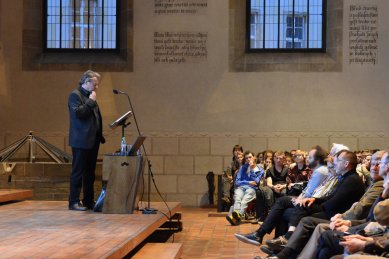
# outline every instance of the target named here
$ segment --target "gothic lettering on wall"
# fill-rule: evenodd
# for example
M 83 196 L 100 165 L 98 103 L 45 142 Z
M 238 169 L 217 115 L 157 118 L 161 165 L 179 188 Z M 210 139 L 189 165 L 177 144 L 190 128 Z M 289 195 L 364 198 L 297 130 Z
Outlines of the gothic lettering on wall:
M 378 61 L 378 9 L 376 5 L 350 5 L 349 20 L 349 64 L 358 64 L 362 65 L 367 64 L 376 65 Z
M 207 1 L 209 0 L 154 0 L 154 14 L 158 15 L 175 14 L 204 14 L 206 10 L 207 6 Z
M 201 62 L 207 60 L 207 42 L 208 32 L 154 32 L 154 63 L 176 64 Z

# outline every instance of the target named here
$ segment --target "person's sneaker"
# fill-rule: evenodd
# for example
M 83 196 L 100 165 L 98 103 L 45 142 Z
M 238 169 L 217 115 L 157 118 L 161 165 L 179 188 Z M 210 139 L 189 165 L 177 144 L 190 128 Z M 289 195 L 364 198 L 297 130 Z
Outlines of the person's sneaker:
M 239 223 L 242 219 L 242 215 L 236 210 L 232 212 L 232 216 L 236 221 L 237 222 Z
M 289 241 L 284 237 L 286 236 L 279 236 L 278 238 L 266 241 L 267 246 L 274 251 L 279 251 L 283 249 L 287 243 Z
M 227 215 L 229 216 L 226 216 L 227 221 L 232 225 L 235 226 L 239 224 L 236 220 L 232 215 Z
M 246 243 L 259 246 L 260 244 L 261 246 L 262 240 L 263 238 L 258 236 L 257 232 L 255 230 L 255 232 L 248 234 L 235 234 L 235 237 L 239 240 L 245 243 Z

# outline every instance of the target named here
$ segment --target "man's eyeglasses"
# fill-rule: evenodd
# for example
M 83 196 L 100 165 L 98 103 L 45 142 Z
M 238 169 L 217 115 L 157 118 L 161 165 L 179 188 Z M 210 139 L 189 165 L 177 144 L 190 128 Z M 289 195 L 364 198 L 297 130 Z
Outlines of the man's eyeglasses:
M 335 161 L 339 162 L 343 161 L 344 162 L 349 162 L 349 161 L 342 159 L 338 159 Z
M 389 162 L 389 161 L 381 161 L 377 164 L 380 165 L 387 165 Z

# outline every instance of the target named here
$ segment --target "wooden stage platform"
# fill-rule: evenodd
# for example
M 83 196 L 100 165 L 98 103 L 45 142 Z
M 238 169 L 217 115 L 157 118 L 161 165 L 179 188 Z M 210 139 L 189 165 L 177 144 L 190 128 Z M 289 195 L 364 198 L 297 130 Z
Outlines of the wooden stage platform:
M 0 203 L 3 202 L 13 201 L 20 200 L 24 200 L 33 196 L 33 192 L 32 190 L 22 189 L 0 189 Z
M 126 255 L 165 222 L 168 220 L 161 212 L 170 215 L 164 203 L 151 203 L 151 207 L 160 210 L 157 214 L 144 215 L 140 212 L 136 214 L 105 214 L 88 211 L 87 212 L 71 211 L 67 208 L 68 204 L 64 201 L 24 201 L 15 203 L 0 205 L 0 252 L 1 258 L 121 258 Z M 172 216 L 181 210 L 180 202 L 168 202 Z

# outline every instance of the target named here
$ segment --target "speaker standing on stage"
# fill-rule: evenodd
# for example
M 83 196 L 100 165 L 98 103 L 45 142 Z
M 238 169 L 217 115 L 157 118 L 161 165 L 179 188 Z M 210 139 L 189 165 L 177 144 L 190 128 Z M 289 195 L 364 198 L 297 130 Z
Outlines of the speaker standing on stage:
M 96 72 L 88 70 L 82 76 L 79 82 L 79 88 L 74 90 L 70 95 L 68 101 L 69 114 L 70 118 L 69 140 L 69 144 L 72 148 L 72 153 L 73 157 L 72 164 L 72 170 L 70 178 L 69 210 L 84 211 L 88 209 L 93 209 L 94 205 L 94 192 L 95 170 L 100 142 L 104 144 L 105 140 L 102 134 L 102 118 L 96 100 L 96 94 L 101 76 Z M 81 205 L 80 200 L 81 187 L 83 190 L 83 199 Z

